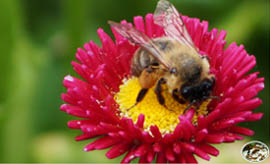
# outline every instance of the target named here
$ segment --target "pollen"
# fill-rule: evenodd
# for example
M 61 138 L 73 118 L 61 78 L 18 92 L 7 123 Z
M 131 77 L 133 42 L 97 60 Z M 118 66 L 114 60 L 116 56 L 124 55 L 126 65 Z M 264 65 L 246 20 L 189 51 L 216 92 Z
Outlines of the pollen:
M 141 114 L 145 115 L 144 130 L 149 131 L 151 125 L 156 125 L 159 129 L 162 134 L 170 133 L 174 131 L 175 127 L 181 122 L 178 118 L 180 114 L 181 116 L 188 105 L 189 104 L 181 104 L 174 100 L 171 95 L 167 90 L 166 85 L 161 86 L 163 90 L 162 94 L 165 100 L 166 107 L 160 104 L 159 103 L 156 95 L 154 89 L 154 87 L 149 89 L 142 101 L 132 108 L 128 109 L 136 103 L 136 99 L 138 94 L 141 89 L 139 82 L 137 77 L 132 77 L 132 78 L 124 80 L 122 85 L 120 85 L 120 89 L 118 93 L 117 92 L 114 98 L 119 105 L 120 117 L 124 117 L 131 118 L 135 123 L 139 115 Z M 207 115 L 207 106 L 210 100 L 206 100 L 208 101 L 203 102 L 199 109 L 197 109 L 194 115 L 192 120 L 194 124 L 197 122 L 197 117 L 200 115 Z

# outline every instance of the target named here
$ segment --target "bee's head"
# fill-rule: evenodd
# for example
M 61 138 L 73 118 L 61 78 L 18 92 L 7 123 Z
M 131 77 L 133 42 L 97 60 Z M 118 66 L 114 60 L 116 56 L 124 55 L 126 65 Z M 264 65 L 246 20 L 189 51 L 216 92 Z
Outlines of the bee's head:
M 201 102 L 209 98 L 214 87 L 215 82 L 215 78 L 213 77 L 211 78 L 206 78 L 199 83 L 195 85 L 187 84 L 189 83 L 182 85 L 182 87 L 180 89 L 180 93 L 183 97 L 185 99 L 189 101 L 190 102 L 195 102 L 193 101 L 200 102 Z

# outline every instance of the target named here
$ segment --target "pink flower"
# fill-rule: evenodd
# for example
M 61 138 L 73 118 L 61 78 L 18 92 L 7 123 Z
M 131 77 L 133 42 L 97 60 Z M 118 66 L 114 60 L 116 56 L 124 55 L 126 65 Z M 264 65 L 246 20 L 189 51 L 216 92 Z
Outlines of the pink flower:
M 207 108 L 209 114 L 198 115 L 197 119 L 194 124 L 193 117 L 196 113 L 195 110 L 188 110 L 185 114 L 181 114 L 177 116 L 180 122 L 169 132 L 161 132 L 157 125 L 149 125 L 147 130 L 145 127 L 146 118 L 144 114 L 140 114 L 135 122 L 132 118 L 121 115 L 121 111 L 118 104 L 115 99 L 115 95 L 120 91 L 119 86 L 122 85 L 124 79 L 130 78 L 130 64 L 132 56 L 138 47 L 131 44 L 124 38 L 112 29 L 115 38 L 115 42 L 100 28 L 97 32 L 102 43 L 101 48 L 91 41 L 85 44 L 83 48 L 79 48 L 77 52 L 76 57 L 79 62 L 72 62 L 74 69 L 83 79 L 79 79 L 69 75 L 64 78 L 63 84 L 67 89 L 67 93 L 62 94 L 62 99 L 68 104 L 64 104 L 59 108 L 64 112 L 80 118 L 68 122 L 68 127 L 74 129 L 81 129 L 82 135 L 76 137 L 77 141 L 98 137 L 95 141 L 87 145 L 83 150 L 88 151 L 110 148 L 106 155 L 109 158 L 115 158 L 125 153 L 122 162 L 127 163 L 136 158 L 140 158 L 139 162 L 152 162 L 156 156 L 156 163 L 166 162 L 197 163 L 194 154 L 206 160 L 210 160 L 210 155 L 217 156 L 219 152 L 212 144 L 242 140 L 244 136 L 251 136 L 255 134 L 252 130 L 236 125 L 245 121 L 255 121 L 261 119 L 264 113 L 253 113 L 253 110 L 262 104 L 262 101 L 256 97 L 257 93 L 264 88 L 264 78 L 258 78 L 258 72 L 247 74 L 256 64 L 255 57 L 248 54 L 244 49 L 243 45 L 238 46 L 235 42 L 224 48 L 226 32 L 222 30 L 213 29 L 208 32 L 208 22 L 193 18 L 182 16 L 183 20 L 192 39 L 202 54 L 208 55 L 210 59 L 211 70 L 216 78 L 216 82 L 213 94 L 221 97 L 211 101 Z M 153 14 L 147 14 L 144 20 L 141 16 L 134 17 L 134 23 L 136 28 L 152 38 L 160 37 L 164 35 L 163 29 L 153 23 Z M 120 23 L 126 23 L 125 20 Z

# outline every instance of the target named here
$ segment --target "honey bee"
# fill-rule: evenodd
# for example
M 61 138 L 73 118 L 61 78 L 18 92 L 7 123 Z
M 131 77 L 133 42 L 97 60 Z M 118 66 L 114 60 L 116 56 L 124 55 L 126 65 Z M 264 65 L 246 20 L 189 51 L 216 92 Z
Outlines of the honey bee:
M 215 82 L 215 76 L 210 73 L 209 57 L 200 55 L 190 36 L 178 11 L 171 3 L 166 0 L 160 0 L 157 5 L 154 15 L 154 23 L 164 28 L 165 36 L 159 38 L 151 39 L 145 34 L 127 24 L 121 24 L 110 21 L 108 23 L 121 35 L 127 39 L 132 43 L 140 46 L 134 54 L 132 59 L 131 70 L 131 74 L 139 79 L 139 82 L 141 89 L 137 96 L 136 103 L 127 110 L 129 110 L 143 100 L 149 88 L 155 87 L 155 91 L 159 103 L 167 108 L 165 104 L 165 100 L 162 94 L 162 85 L 166 83 L 169 92 L 176 101 L 182 104 L 189 104 L 186 109 L 190 108 L 193 105 L 199 107 L 202 102 L 212 97 L 211 95 Z

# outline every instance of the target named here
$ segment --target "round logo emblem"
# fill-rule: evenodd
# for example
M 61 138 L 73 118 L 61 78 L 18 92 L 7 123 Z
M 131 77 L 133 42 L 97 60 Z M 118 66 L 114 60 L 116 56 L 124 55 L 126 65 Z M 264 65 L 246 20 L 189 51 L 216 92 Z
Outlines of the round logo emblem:
M 261 162 L 266 159 L 268 158 L 269 154 L 269 149 L 266 144 L 263 143 L 259 141 L 252 141 L 247 143 L 242 147 L 241 151 L 242 157 L 246 160 L 250 162 L 256 163 Z

